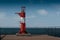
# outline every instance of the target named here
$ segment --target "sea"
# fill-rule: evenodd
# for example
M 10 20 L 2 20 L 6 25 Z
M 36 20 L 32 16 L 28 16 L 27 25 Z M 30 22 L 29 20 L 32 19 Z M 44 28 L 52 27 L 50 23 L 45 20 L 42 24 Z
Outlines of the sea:
M 48 35 L 53 36 L 60 37 L 60 28 L 26 28 L 26 30 L 27 32 L 32 34 L 33 35 Z M 5 35 L 3 34 L 8 35 L 14 35 L 21 29 L 17 28 L 0 28 L 0 35 Z

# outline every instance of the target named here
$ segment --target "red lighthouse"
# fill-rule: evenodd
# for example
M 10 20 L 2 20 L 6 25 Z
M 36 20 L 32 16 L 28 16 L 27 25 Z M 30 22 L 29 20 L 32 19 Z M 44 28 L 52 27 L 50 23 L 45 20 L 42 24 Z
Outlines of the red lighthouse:
M 21 7 L 21 12 L 20 13 L 16 13 L 20 16 L 20 29 L 18 33 L 16 34 L 19 35 L 30 35 L 30 34 L 26 32 L 26 28 L 25 17 L 25 7 L 23 7 L 25 6 Z

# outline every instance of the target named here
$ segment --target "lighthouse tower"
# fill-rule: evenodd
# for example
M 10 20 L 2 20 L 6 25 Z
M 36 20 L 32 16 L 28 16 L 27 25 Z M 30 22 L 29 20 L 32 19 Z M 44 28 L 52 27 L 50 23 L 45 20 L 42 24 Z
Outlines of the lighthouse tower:
M 21 12 L 20 13 L 16 13 L 20 16 L 20 29 L 18 33 L 15 35 L 29 35 L 31 34 L 26 32 L 26 28 L 25 17 L 25 7 L 23 7 L 25 6 L 21 7 Z

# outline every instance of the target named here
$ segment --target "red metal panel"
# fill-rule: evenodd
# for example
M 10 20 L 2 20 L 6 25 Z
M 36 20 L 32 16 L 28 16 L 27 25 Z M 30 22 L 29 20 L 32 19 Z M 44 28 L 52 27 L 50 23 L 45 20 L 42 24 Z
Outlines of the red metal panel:
M 20 29 L 20 33 L 25 33 L 26 28 L 25 27 L 25 23 L 21 23 L 20 27 L 21 25 Z
M 23 12 L 21 12 L 20 15 L 21 17 L 25 17 L 25 13 Z
M 25 12 L 22 12 L 17 14 L 21 17 L 25 17 Z

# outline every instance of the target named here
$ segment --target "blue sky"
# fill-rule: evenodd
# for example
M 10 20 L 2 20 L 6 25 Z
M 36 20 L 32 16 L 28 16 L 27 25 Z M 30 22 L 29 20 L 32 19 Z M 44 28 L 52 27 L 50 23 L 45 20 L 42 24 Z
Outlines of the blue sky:
M 42 28 L 46 27 L 44 28 L 49 27 L 50 28 L 51 27 L 55 28 L 54 27 L 60 28 L 59 25 L 60 27 L 60 0 L 0 0 L 0 27 L 19 27 L 20 22 L 19 24 L 20 21 L 20 17 L 16 14 L 15 13 L 21 12 L 21 6 L 25 6 L 26 8 L 25 13 L 26 11 L 26 27 L 41 27 L 39 28 L 44 27 Z

